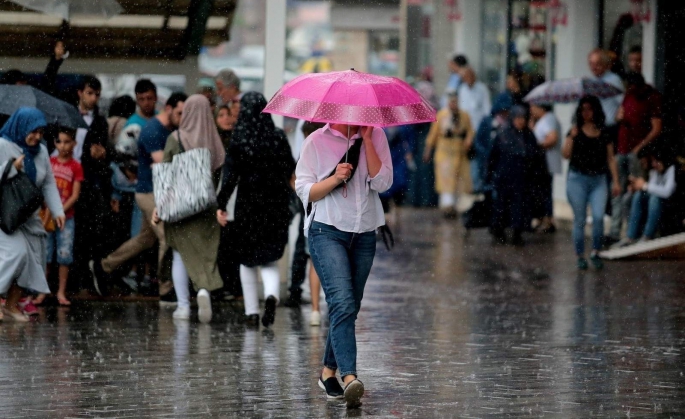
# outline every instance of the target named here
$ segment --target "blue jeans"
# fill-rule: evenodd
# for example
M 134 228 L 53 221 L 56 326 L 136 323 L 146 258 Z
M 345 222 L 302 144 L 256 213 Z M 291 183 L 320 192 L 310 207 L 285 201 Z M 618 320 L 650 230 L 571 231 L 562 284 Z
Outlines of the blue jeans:
M 475 158 L 469 161 L 470 165 L 470 172 L 472 183 L 472 188 L 474 193 L 482 193 L 484 190 L 484 175 L 482 172 L 482 163 L 478 161 L 479 160 Z
M 55 231 L 48 234 L 47 241 L 47 263 L 50 264 L 55 260 L 55 252 L 56 254 L 56 260 L 59 265 L 69 266 L 73 263 L 74 255 L 73 249 L 74 245 L 75 222 L 73 218 L 66 219 L 66 221 L 63 230 L 56 229 Z
M 328 306 L 330 326 L 325 347 L 323 361 L 324 366 L 333 370 L 339 370 L 341 378 L 347 375 L 356 375 L 356 358 L 357 354 L 355 330 L 355 324 L 361 305 L 365 285 L 371 269 L 376 249 L 376 236 L 374 231 L 359 234 L 343 232 L 332 226 L 313 221 L 309 231 L 308 238 L 312 261 L 325 293 Z
M 628 227 L 628 238 L 635 240 L 639 238 L 645 206 L 647 206 L 647 217 L 642 234 L 646 238 L 651 239 L 655 236 L 658 226 L 661 214 L 663 199 L 644 191 L 638 191 L 633 196 L 630 217 Z
M 608 198 L 608 187 L 605 175 L 586 175 L 570 169 L 567 180 L 567 196 L 573 211 L 574 217 L 573 237 L 576 253 L 577 255 L 582 256 L 585 252 L 585 230 L 587 210 L 588 203 L 590 205 L 592 214 L 593 224 L 592 238 L 593 242 L 593 250 L 600 250 L 602 245 L 602 238 L 604 231 L 604 225 L 603 218 L 605 211 Z

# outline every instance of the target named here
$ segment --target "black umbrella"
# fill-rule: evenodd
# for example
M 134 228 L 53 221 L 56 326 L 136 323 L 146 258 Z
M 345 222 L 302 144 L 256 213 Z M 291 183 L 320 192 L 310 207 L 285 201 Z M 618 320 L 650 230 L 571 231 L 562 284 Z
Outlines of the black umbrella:
M 45 115 L 47 123 L 55 123 L 72 128 L 89 128 L 75 106 L 47 94 L 31 86 L 0 85 L 0 114 L 10 115 L 21 107 L 33 107 L 41 110 Z

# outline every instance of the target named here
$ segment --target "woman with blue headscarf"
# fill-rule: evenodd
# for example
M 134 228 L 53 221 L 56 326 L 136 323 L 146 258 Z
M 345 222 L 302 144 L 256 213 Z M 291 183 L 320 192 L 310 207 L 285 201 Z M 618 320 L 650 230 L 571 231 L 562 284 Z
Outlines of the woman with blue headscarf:
M 15 112 L 0 130 L 0 173 L 4 173 L 7 163 L 14 166 L 9 173 L 8 178 L 15 177 L 20 169 L 41 189 L 45 201 L 59 228 L 64 227 L 65 215 L 50 163 L 47 148 L 41 144 L 43 129 L 47 124 L 42 112 L 34 108 L 22 107 Z M 0 294 L 8 294 L 3 313 L 10 319 L 23 322 L 28 321 L 18 305 L 22 292 L 22 288 L 48 294 L 50 291 L 45 276 L 46 246 L 45 242 L 47 234 L 37 213 L 22 225 L 13 234 L 9 235 L 0 230 Z

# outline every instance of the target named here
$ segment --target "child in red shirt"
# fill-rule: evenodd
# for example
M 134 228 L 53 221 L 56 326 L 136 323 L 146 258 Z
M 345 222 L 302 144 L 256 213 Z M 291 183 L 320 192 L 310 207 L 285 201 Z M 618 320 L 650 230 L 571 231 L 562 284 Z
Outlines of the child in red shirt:
M 81 183 L 84 179 L 82 165 L 73 158 L 73 151 L 76 144 L 75 131 L 62 126 L 59 131 L 59 135 L 55 142 L 58 155 L 50 159 L 52 168 L 61 198 L 66 218 L 64 229 L 49 233 L 47 246 L 48 266 L 54 261 L 56 252 L 56 261 L 59 266 L 59 288 L 56 296 L 60 305 L 67 306 L 72 303 L 66 298 L 66 288 L 70 266 L 73 262 L 73 249 L 75 228 L 74 217 L 74 207 L 80 195 Z M 36 299 L 36 303 L 40 303 L 46 296 L 42 295 Z

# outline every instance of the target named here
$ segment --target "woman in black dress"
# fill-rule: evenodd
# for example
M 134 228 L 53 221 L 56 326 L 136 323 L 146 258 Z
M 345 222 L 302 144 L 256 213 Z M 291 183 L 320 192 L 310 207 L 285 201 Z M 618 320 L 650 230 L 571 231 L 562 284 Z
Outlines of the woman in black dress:
M 265 290 L 265 308 L 262 324 L 267 327 L 273 324 L 280 291 L 280 276 L 276 262 L 282 257 L 288 238 L 288 231 L 291 215 L 289 207 L 290 191 L 290 182 L 295 166 L 287 138 L 282 130 L 276 128 L 270 115 L 262 113 L 267 103 L 263 95 L 254 92 L 244 94 L 240 103 L 240 110 L 229 148 L 229 156 L 225 166 L 224 183 L 218 198 L 219 210 L 216 217 L 223 226 L 227 223 L 226 205 L 234 189 L 238 188 L 235 210 L 235 220 L 231 230 L 234 242 L 241 244 L 235 249 L 240 265 L 241 281 L 248 324 L 257 326 L 259 321 L 259 310 L 257 268 L 260 268 Z

